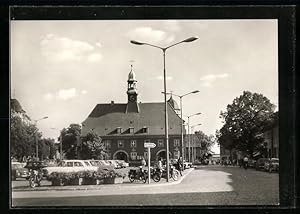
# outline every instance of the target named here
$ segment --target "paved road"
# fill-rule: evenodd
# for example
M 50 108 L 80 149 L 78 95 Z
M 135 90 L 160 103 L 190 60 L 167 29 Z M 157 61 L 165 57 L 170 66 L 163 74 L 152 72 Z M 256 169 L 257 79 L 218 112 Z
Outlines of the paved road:
M 18 206 L 80 206 L 127 205 L 135 206 L 148 205 L 276 205 L 279 201 L 279 185 L 277 173 L 269 173 L 257 171 L 250 169 L 246 170 L 234 167 L 202 167 L 193 171 L 179 184 L 162 186 L 153 186 L 149 187 L 146 185 L 137 186 L 123 185 L 117 185 L 113 188 L 104 186 L 100 189 L 96 190 L 66 191 L 53 191 L 13 192 L 13 205 Z

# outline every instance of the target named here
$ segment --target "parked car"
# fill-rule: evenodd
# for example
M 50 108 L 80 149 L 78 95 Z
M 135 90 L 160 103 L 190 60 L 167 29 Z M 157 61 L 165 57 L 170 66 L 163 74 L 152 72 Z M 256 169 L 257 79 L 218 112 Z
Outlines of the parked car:
M 121 167 L 116 160 L 108 160 L 108 161 L 112 167 L 113 166 L 116 170 L 117 168 L 121 168 Z
M 89 160 L 89 162 L 90 162 L 92 166 L 98 167 L 99 170 L 99 168 L 101 169 L 105 169 L 110 170 L 114 169 L 114 167 L 102 160 Z
M 271 173 L 273 171 L 279 171 L 279 159 L 277 158 L 271 158 L 271 159 L 265 162 L 264 166 L 264 170 L 269 172 Z
M 263 170 L 264 168 L 265 162 L 269 161 L 268 160 L 268 158 L 261 158 L 257 160 L 255 165 L 255 169 L 258 170 Z
M 255 168 L 256 166 L 256 160 L 252 159 L 249 159 L 248 164 L 249 167 L 251 168 Z
M 191 162 L 187 162 L 185 161 L 184 160 L 183 165 L 184 170 L 192 167 L 192 163 Z
M 43 170 L 43 176 L 47 177 L 48 176 L 52 173 L 55 172 L 69 172 L 88 171 L 96 171 L 98 170 L 98 166 L 92 166 L 90 162 L 87 160 L 64 160 L 60 162 L 57 167 L 45 167 Z
M 25 163 L 16 162 L 12 162 L 11 167 L 11 174 L 12 180 L 16 180 L 18 178 L 24 178 L 28 179 L 30 175 L 29 170 L 26 168 L 24 168 Z
M 117 160 L 118 164 L 122 167 L 120 168 L 124 168 L 129 167 L 129 163 L 125 162 L 125 160 Z

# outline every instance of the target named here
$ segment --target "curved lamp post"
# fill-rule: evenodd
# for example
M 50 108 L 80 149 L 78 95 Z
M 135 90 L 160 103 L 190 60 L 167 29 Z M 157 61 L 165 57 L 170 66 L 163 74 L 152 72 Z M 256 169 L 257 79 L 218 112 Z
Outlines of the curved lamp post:
M 166 149 L 166 153 L 167 175 L 167 182 L 169 182 L 169 151 L 168 126 L 168 118 L 167 109 L 166 90 L 166 68 L 165 64 L 166 52 L 168 49 L 179 44 L 188 42 L 192 42 L 198 39 L 198 37 L 191 37 L 186 39 L 171 45 L 166 47 L 162 47 L 158 46 L 143 42 L 141 42 L 133 40 L 129 41 L 133 44 L 138 45 L 145 45 L 157 48 L 163 51 L 163 64 L 164 82 L 164 93 L 165 111 L 165 133 Z
M 38 161 L 38 144 L 37 133 L 37 129 L 36 131 L 34 137 L 35 137 L 36 149 L 36 158 Z M 46 116 L 39 119 L 35 120 L 34 121 L 36 128 L 37 128 L 37 122 L 39 122 L 40 121 L 48 118 L 48 116 Z
M 183 158 L 185 157 L 184 152 L 185 154 L 184 142 L 183 131 L 184 127 L 183 118 L 182 103 L 182 98 L 188 95 L 193 94 L 200 92 L 199 90 L 195 90 L 195 91 L 190 92 L 183 95 L 179 95 L 169 92 L 165 93 L 168 94 L 169 95 L 173 95 L 180 98 L 180 105 L 181 121 L 181 144 L 182 148 L 181 155 Z M 163 93 L 164 95 L 164 92 L 162 92 Z

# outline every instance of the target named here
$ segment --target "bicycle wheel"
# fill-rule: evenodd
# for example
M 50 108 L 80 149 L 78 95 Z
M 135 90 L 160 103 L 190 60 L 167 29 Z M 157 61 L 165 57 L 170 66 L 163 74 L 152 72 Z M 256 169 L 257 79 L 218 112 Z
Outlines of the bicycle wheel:
M 159 182 L 161 178 L 160 174 L 158 173 L 154 173 L 153 178 L 153 179 L 155 182 Z
M 178 170 L 174 170 L 172 174 L 172 179 L 175 181 L 177 181 L 179 177 L 179 173 L 180 174 Z
M 129 175 L 129 180 L 131 183 L 134 182 L 135 178 L 136 177 L 132 174 Z
M 29 180 L 29 186 L 32 188 L 34 188 L 36 185 L 34 177 L 31 177 Z

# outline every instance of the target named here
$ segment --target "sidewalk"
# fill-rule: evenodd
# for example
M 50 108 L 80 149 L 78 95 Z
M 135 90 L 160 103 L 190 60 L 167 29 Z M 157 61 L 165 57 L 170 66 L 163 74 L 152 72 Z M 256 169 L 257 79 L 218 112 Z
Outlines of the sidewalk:
M 111 184 L 91 185 L 87 185 L 65 186 L 52 186 L 49 181 L 49 184 L 44 186 L 33 188 L 32 188 L 28 186 L 22 186 L 14 187 L 12 188 L 12 192 L 36 191 L 64 191 L 69 190 L 67 191 L 74 190 L 106 190 L 108 193 L 111 189 L 111 191 L 115 191 L 117 189 L 123 189 L 127 187 L 133 188 L 148 187 L 146 188 L 152 187 L 156 187 L 173 185 L 181 183 L 184 178 L 195 169 L 193 168 L 189 168 L 191 169 L 186 169 L 183 173 L 183 175 L 176 181 L 172 180 L 174 179 L 169 179 L 169 182 L 166 182 L 166 179 L 161 179 L 161 181 L 156 183 L 151 178 L 151 182 L 149 185 L 148 183 L 136 182 L 130 183 L 127 177 L 123 184 Z

